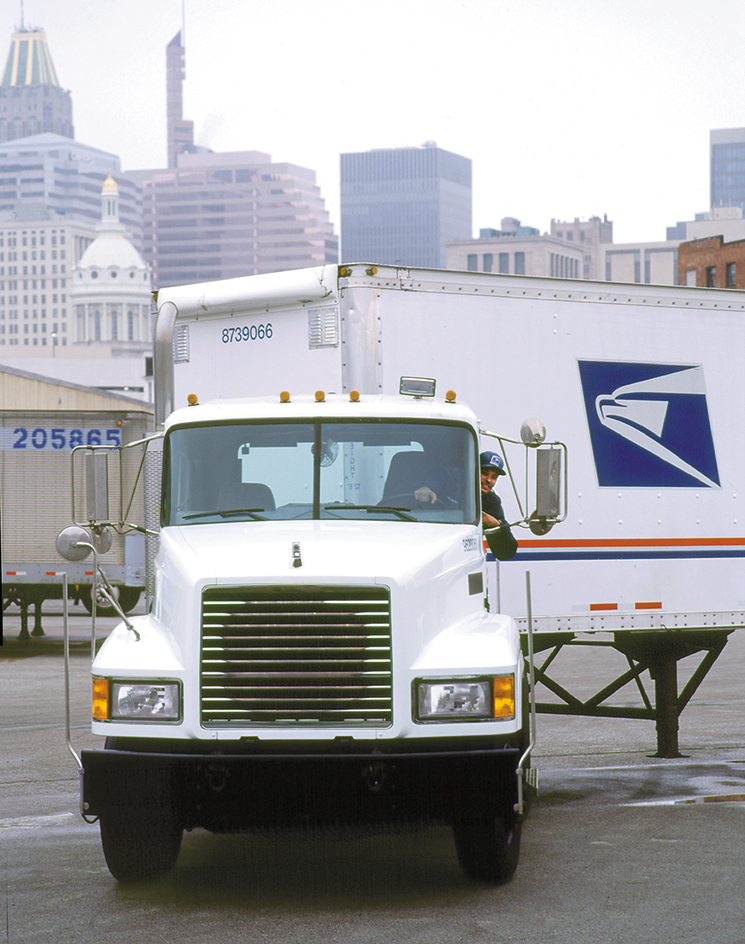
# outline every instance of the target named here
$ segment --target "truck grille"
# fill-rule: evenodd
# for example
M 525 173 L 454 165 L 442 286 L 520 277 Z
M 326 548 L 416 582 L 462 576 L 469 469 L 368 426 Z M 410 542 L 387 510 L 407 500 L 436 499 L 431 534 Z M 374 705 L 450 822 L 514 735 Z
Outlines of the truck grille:
M 253 587 L 207 587 L 202 593 L 201 724 L 209 726 L 235 725 L 384 726 L 392 723 L 392 664 L 389 590 L 375 587 L 261 586 Z

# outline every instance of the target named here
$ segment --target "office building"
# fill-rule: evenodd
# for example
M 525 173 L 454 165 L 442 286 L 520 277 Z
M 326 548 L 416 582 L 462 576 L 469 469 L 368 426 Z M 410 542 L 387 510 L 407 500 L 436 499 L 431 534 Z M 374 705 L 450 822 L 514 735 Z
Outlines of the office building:
M 736 206 L 745 209 L 745 128 L 710 130 L 710 204 L 711 208 Z
M 696 213 L 693 221 L 678 221 L 674 226 L 666 227 L 667 240 L 689 241 L 722 235 L 724 242 L 745 239 L 745 222 L 743 209 L 738 206 L 720 206 L 704 212 Z
M 682 263 L 679 257 L 679 247 L 686 241 L 720 238 L 725 245 L 734 241 L 745 239 L 745 220 L 740 206 L 715 207 L 708 211 L 695 214 L 695 219 L 691 221 L 679 221 L 674 226 L 666 227 L 666 241 L 622 244 L 604 244 L 599 247 L 599 267 L 606 281 L 625 282 L 643 284 L 686 284 L 679 279 L 685 278 L 690 266 Z M 701 273 L 706 263 L 692 264 L 694 269 L 698 264 Z M 706 280 L 687 284 L 706 284 Z
M 677 251 L 680 240 L 664 240 L 666 241 L 620 244 L 604 244 L 599 247 L 599 267 L 606 281 L 643 284 L 676 285 L 678 264 Z
M 130 172 L 142 182 L 143 208 L 143 254 L 152 269 L 154 287 L 158 288 L 338 262 L 338 241 L 312 170 L 285 163 L 273 163 L 269 155 L 257 152 L 205 153 L 178 153 L 176 168 Z
M 193 121 L 183 119 L 183 81 L 185 77 L 185 49 L 182 44 L 180 31 L 166 47 L 166 68 L 167 136 L 168 168 L 175 168 L 177 155 L 194 149 L 194 140 Z
M 726 242 L 721 235 L 681 243 L 678 249 L 678 283 L 692 286 L 725 288 L 744 290 L 745 286 L 745 239 Z
M 129 173 L 142 185 L 143 207 L 143 256 L 151 268 L 154 288 L 210 281 L 338 262 L 338 241 L 312 170 L 287 163 L 273 163 L 269 154 L 253 151 L 216 153 L 194 144 L 193 122 L 183 119 L 182 89 L 185 73 L 182 34 L 178 33 L 166 48 L 167 131 L 168 168 L 136 171 Z
M 43 30 L 22 28 L 14 33 L 0 86 L 0 143 L 48 132 L 70 138 L 74 137 L 71 94 L 60 87 Z
M 599 248 L 601 244 L 613 243 L 613 223 L 605 217 L 592 216 L 587 221 L 576 218 L 572 222 L 552 219 L 550 229 L 551 235 L 573 243 L 577 246 L 581 247 L 583 256 L 580 273 L 583 279 L 600 280 L 605 279 L 605 272 L 601 264 Z
M 341 241 L 343 260 L 347 262 L 366 262 L 417 267 L 443 268 L 447 266 L 446 240 L 469 240 L 472 235 L 472 165 L 469 159 L 437 147 L 433 141 L 421 146 L 341 154 L 340 170 Z
M 137 246 L 141 246 L 141 198 L 137 184 L 122 174 L 119 159 L 116 155 L 74 141 L 71 94 L 60 87 L 43 30 L 22 28 L 13 35 L 0 89 L 0 212 L 1 228 L 8 223 L 52 221 L 62 225 L 74 220 L 89 223 L 93 230 L 100 220 L 100 196 L 102 184 L 111 172 L 116 180 L 120 194 L 120 217 Z
M 501 220 L 501 229 L 481 229 L 479 239 L 453 240 L 447 242 L 447 268 L 465 271 L 493 272 L 502 274 L 565 278 L 581 278 L 583 259 L 582 247 L 548 234 L 541 235 L 538 229 L 521 225 L 519 220 L 507 216 Z
M 72 344 L 70 285 L 72 269 L 95 237 L 95 228 L 88 223 L 60 218 L 41 218 L 29 221 L 13 220 L 0 224 L 0 356 L 51 357 L 60 354 Z
M 31 221 L 54 219 L 61 223 L 73 220 L 88 222 L 93 230 L 100 220 L 100 198 L 101 188 L 110 172 L 116 181 L 120 194 L 120 218 L 139 248 L 142 238 L 142 200 L 139 185 L 120 170 L 120 159 L 115 155 L 80 143 L 58 134 L 47 132 L 30 137 L 17 139 L 0 144 L 0 221 Z M 0 222 L 0 230 L 7 224 Z

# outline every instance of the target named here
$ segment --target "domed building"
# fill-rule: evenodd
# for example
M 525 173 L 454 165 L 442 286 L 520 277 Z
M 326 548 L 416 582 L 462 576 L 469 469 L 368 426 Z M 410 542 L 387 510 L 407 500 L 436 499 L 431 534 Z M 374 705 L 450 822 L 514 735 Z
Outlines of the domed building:
M 100 345 L 110 350 L 112 355 L 150 350 L 152 339 L 150 320 L 151 294 L 151 274 L 148 266 L 130 240 L 124 226 L 119 220 L 119 191 L 115 181 L 110 174 L 102 186 L 102 219 L 96 228 L 97 236 L 85 251 L 73 272 L 71 291 L 74 314 L 74 344 Z

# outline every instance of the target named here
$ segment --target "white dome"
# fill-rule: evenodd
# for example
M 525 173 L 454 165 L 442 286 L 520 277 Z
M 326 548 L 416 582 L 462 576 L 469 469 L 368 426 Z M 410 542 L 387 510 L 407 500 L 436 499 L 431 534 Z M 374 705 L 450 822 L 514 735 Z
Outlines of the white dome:
M 78 270 L 85 269 L 106 269 L 113 267 L 120 269 L 138 269 L 144 271 L 147 267 L 139 252 L 123 233 L 107 231 L 100 233 L 93 242 L 85 251 L 78 264 Z

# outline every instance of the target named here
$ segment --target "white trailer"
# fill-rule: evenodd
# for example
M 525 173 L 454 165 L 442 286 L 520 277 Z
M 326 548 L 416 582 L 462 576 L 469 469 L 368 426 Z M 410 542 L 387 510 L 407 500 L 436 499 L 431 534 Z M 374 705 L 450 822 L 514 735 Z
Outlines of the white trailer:
M 745 301 L 738 292 L 588 283 L 362 265 L 334 266 L 161 290 L 156 328 L 156 422 L 165 422 L 165 471 L 155 599 L 150 615 L 120 625 L 94 662 L 94 732 L 106 736 L 108 748 L 83 752 L 85 813 L 99 817 L 110 870 L 121 879 L 165 870 L 175 862 L 184 825 L 216 829 L 328 817 L 342 809 L 363 818 L 395 818 L 395 810 L 439 816 L 453 823 L 461 861 L 472 876 L 493 881 L 510 877 L 516 863 L 521 780 L 514 765 L 527 756 L 526 691 L 515 623 L 525 628 L 525 569 L 531 571 L 537 648 L 550 651 L 536 677 L 564 701 L 541 706 L 569 713 L 623 715 L 657 720 L 659 753 L 677 754 L 677 716 L 720 651 L 728 633 L 742 624 L 742 372 L 739 368 Z M 255 621 L 265 627 L 234 663 L 227 636 L 293 586 L 307 607 L 342 587 L 383 594 L 390 701 L 361 724 L 352 723 L 360 704 L 332 720 L 323 698 L 334 704 L 340 692 L 328 691 L 305 715 L 279 697 L 294 688 L 285 664 L 268 701 L 260 666 L 269 666 L 283 649 L 269 616 Z M 557 484 L 563 452 L 554 447 L 537 451 L 498 436 L 516 491 L 501 491 L 509 518 L 522 528 L 514 561 L 486 565 L 477 514 L 461 503 L 458 520 L 405 506 L 409 487 L 386 491 L 393 456 L 435 446 L 426 434 L 459 429 L 469 444 L 448 445 L 462 481 L 475 488 L 475 454 L 491 446 L 495 432 L 516 432 L 526 415 L 539 415 L 570 447 L 568 506 Z M 549 676 L 549 666 L 563 646 L 608 635 L 629 660 L 629 671 L 583 702 Z M 398 396 L 401 377 L 436 378 L 453 399 Z M 610 694 L 629 682 L 640 686 L 644 704 L 637 710 L 606 704 Z M 676 663 L 690 653 L 705 653 L 680 695 Z M 655 678 L 655 702 L 643 691 L 642 672 Z M 317 687 L 324 672 L 308 650 Z M 215 430 L 237 436 L 226 444 L 211 438 Z
M 72 451 L 87 445 L 118 445 L 143 438 L 151 425 L 151 415 L 132 406 L 131 410 L 121 409 L 91 411 L 5 410 L 0 417 L 0 541 L 2 548 L 2 587 L 3 609 L 14 603 L 21 607 L 21 638 L 43 635 L 41 608 L 44 600 L 62 596 L 61 570 L 66 572 L 70 595 L 91 609 L 92 572 L 88 563 L 58 562 L 54 548 L 55 537 L 69 519 L 72 499 Z M 134 607 L 145 587 L 146 571 L 145 538 L 143 534 L 116 535 L 106 559 L 108 576 L 125 611 Z M 133 479 L 132 456 L 128 455 L 124 470 L 124 490 L 129 494 Z M 141 491 L 131 512 L 137 517 L 143 518 Z M 33 627 L 29 633 L 28 609 L 35 606 Z M 112 478 L 112 502 L 119 493 L 117 481 Z M 99 602 L 98 613 L 114 613 Z M 84 497 L 77 495 L 78 508 L 84 507 Z

